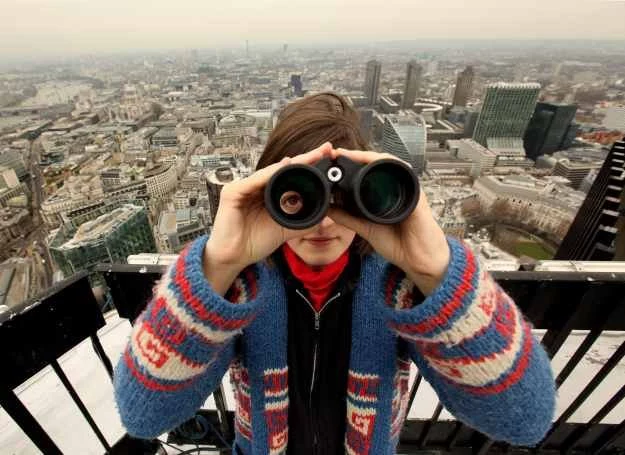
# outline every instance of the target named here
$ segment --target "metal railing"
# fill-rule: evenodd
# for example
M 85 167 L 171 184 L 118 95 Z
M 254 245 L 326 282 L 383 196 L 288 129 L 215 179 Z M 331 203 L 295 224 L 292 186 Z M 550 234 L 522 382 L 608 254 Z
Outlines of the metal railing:
M 113 443 L 106 440 L 56 360 L 71 348 L 87 338 L 91 340 L 94 352 L 111 378 L 113 373 L 111 363 L 100 343 L 97 332 L 105 323 L 85 272 L 60 283 L 35 300 L 27 302 L 10 313 L 0 316 L 0 343 L 7 348 L 1 355 L 4 372 L 0 376 L 0 403 L 4 409 L 44 454 L 61 454 L 60 450 L 12 390 L 49 364 L 57 375 L 107 453 L 156 453 L 160 442 L 135 440 L 126 435 L 119 441 Z M 560 268 L 556 271 L 493 272 L 493 276 L 515 301 L 535 327 L 546 331 L 542 341 L 551 359 L 557 354 L 573 330 L 589 331 L 556 377 L 558 389 L 566 381 L 576 381 L 575 369 L 604 331 L 625 332 L 625 270 L 597 271 L 590 266 L 588 271 L 572 271 Z M 453 453 L 543 453 L 625 453 L 625 419 L 615 425 L 600 422 L 625 399 L 625 376 L 604 405 L 586 422 L 576 423 L 568 421 L 625 357 L 625 340 L 615 350 L 589 382 L 580 383 L 579 390 L 571 404 L 559 415 L 548 434 L 538 447 L 531 449 L 515 447 L 493 441 L 459 421 L 441 420 L 443 405 L 439 402 L 430 419 L 407 419 L 400 438 L 398 453 L 448 452 Z M 151 296 L 154 284 L 166 268 L 162 265 L 106 265 L 99 268 L 105 279 L 118 314 L 132 322 L 140 313 Z M 206 441 L 228 454 L 225 442 L 233 438 L 233 412 L 227 408 L 222 388 L 218 388 L 213 395 L 217 410 L 201 412 L 212 422 L 215 432 Z M 422 384 L 422 377 L 418 372 L 409 394 L 409 410 Z M 183 443 L 179 432 L 171 432 L 169 441 Z

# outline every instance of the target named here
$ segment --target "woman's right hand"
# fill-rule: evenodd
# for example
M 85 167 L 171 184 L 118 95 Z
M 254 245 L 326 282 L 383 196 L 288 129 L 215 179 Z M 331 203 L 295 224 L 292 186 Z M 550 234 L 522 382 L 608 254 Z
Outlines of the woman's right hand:
M 290 164 L 306 164 L 313 165 L 324 157 L 331 157 L 332 146 L 329 142 L 311 151 L 291 158 L 286 158 L 279 162 L 259 170 L 247 178 L 229 183 L 222 188 L 219 205 L 213 224 L 212 232 L 204 250 L 204 267 L 205 273 L 214 290 L 223 295 L 237 276 L 244 268 L 265 258 L 271 254 L 286 241 L 314 231 L 315 227 L 305 230 L 289 230 L 276 223 L 264 207 L 264 187 L 276 171 Z

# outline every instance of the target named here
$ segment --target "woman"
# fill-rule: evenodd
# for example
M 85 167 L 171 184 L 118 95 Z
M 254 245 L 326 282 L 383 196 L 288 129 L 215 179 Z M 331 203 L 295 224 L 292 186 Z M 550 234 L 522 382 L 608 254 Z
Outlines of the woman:
M 230 368 L 236 401 L 236 454 L 394 454 L 407 409 L 408 381 L 411 359 L 453 416 L 493 438 L 519 445 L 536 445 L 549 429 L 554 412 L 555 388 L 549 359 L 514 303 L 479 265 L 476 256 L 459 240 L 447 238 L 435 221 L 423 193 L 412 216 L 397 226 L 378 226 L 333 208 L 319 225 L 305 231 L 290 231 L 273 222 L 263 205 L 262 190 L 274 172 L 291 163 L 313 164 L 325 157 L 344 156 L 364 164 L 388 156 L 369 151 L 361 136 L 357 114 L 340 96 L 322 93 L 290 104 L 283 112 L 253 175 L 224 187 L 210 239 L 200 238 L 187 247 L 155 288 L 155 295 L 136 323 L 115 375 L 116 397 L 122 420 L 131 435 L 152 438 L 191 418 Z

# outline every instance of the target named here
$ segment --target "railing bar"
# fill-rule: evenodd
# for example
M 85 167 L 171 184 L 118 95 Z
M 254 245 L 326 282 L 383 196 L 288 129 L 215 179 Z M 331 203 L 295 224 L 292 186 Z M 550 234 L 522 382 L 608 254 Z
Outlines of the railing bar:
M 598 438 L 595 446 L 591 450 L 592 455 L 597 455 L 602 453 L 607 448 L 615 441 L 623 435 L 625 434 L 625 419 L 621 423 L 613 428 L 609 428 L 605 430 L 603 434 Z
M 227 416 L 227 409 L 225 403 L 225 399 L 223 387 L 223 383 L 218 386 L 213 393 L 213 396 L 216 406 L 217 411 L 219 416 L 220 424 L 220 428 L 224 436 L 228 437 L 235 436 L 231 430 Z
M 50 437 L 19 399 L 12 390 L 2 386 L 0 389 L 0 404 L 7 413 L 17 424 L 28 437 L 37 447 L 43 453 L 47 455 L 63 455 L 59 448 L 55 444 Z
M 586 423 L 579 427 L 568 436 L 562 444 L 562 449 L 568 454 L 574 446 L 579 443 L 580 439 L 590 430 L 592 426 L 600 423 L 602 419 L 606 417 L 625 397 L 625 385 L 623 385 L 619 391 Z
M 113 369 L 112 364 L 110 359 L 104 350 L 96 333 L 90 336 L 92 342 L 92 346 L 98 357 L 104 366 L 107 373 L 112 380 L 113 377 Z
M 556 388 L 558 389 L 565 381 L 583 358 L 587 352 L 602 333 L 602 329 L 593 329 L 588 334 L 561 371 L 556 379 Z
M 541 342 L 543 345 L 550 359 L 554 358 L 569 336 L 572 330 L 578 325 L 579 321 L 586 317 L 589 311 L 597 301 L 597 293 L 599 288 L 595 286 L 589 286 L 584 289 L 581 298 L 576 297 L 574 311 L 568 317 L 564 316 L 565 320 L 561 322 L 561 326 L 547 330 Z M 580 286 L 574 286 L 573 291 L 577 291 Z M 567 291 L 566 296 L 570 295 L 571 291 Z
M 448 451 L 452 450 L 456 443 L 460 433 L 464 425 L 461 421 L 457 421 L 454 428 L 447 441 L 446 442 L 446 446 Z
M 418 443 L 419 447 L 423 448 L 427 442 L 430 435 L 431 430 L 433 426 L 437 421 L 442 411 L 443 407 L 442 402 L 441 404 L 440 400 L 434 412 L 432 417 L 426 422 L 419 438 L 419 442 Z
M 420 373 L 417 373 L 417 375 L 413 384 L 410 394 L 407 408 L 406 412 L 406 416 L 408 416 L 412 407 L 414 399 L 418 390 L 422 377 Z
M 406 421 L 408 418 L 409 414 L 412 407 L 413 403 L 415 397 L 420 383 L 422 378 L 421 374 L 418 372 L 415 378 L 415 380 L 412 386 L 406 411 Z M 400 437 L 401 439 L 401 434 Z
M 625 303 L 625 298 L 618 302 L 614 299 L 610 298 L 609 300 L 615 302 L 610 305 L 611 309 L 599 309 L 600 313 L 599 319 L 594 322 L 590 332 L 588 334 L 564 367 L 559 374 L 556 380 L 556 387 L 559 388 L 572 372 L 595 341 L 600 337 L 602 330 L 609 321 L 613 319 L 615 313 L 617 313 L 621 306 Z M 605 301 L 602 297 L 600 294 L 599 298 Z
M 53 360 L 50 364 L 77 406 L 106 450 L 110 452 L 111 447 L 108 443 L 82 401 L 73 387 L 62 369 L 56 360 Z
M 535 449 L 542 449 L 549 438 L 583 403 L 594 391 L 608 374 L 612 371 L 625 356 L 625 342 L 623 342 L 615 352 L 608 360 L 593 379 L 588 384 L 582 391 L 568 408 L 564 411 L 545 436 L 543 440 Z
M 541 341 L 541 345 L 542 344 L 549 358 L 549 359 L 553 359 L 557 353 L 560 348 L 564 343 L 571 333 L 571 329 L 563 329 L 548 329 L 545 334 Z

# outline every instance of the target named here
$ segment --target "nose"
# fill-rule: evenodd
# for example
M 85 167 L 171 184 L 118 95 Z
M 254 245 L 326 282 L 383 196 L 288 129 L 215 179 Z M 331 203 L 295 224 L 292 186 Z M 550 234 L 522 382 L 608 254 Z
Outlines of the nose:
M 321 222 L 319 225 L 319 229 L 322 230 L 328 229 L 329 228 L 335 224 L 335 223 L 331 218 L 326 216 Z

